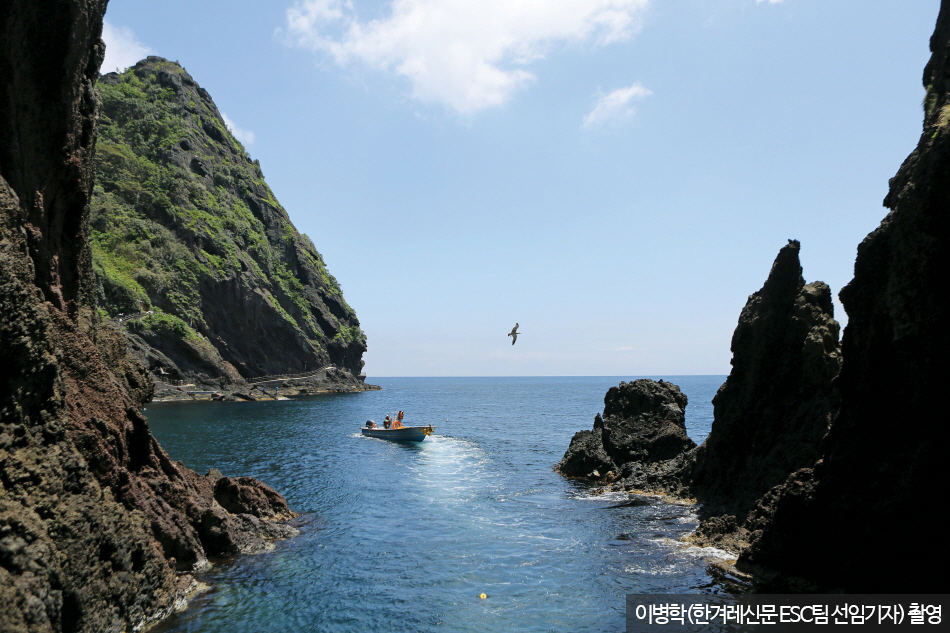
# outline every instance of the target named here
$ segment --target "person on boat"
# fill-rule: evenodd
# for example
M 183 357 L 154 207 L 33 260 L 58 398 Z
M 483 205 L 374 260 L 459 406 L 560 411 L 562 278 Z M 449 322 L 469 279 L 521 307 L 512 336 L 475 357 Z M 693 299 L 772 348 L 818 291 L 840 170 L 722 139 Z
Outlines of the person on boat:
M 376 423 L 372 420 L 368 420 L 366 423 L 366 428 L 371 429 L 376 428 Z
M 384 429 L 390 429 L 392 423 L 390 418 L 388 414 L 385 418 L 383 423 Z

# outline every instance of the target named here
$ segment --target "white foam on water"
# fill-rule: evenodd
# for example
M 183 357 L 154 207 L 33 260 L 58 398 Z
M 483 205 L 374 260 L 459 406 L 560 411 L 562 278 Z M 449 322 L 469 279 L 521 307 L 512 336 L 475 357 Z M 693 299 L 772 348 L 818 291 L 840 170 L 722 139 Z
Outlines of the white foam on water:
M 421 491 L 430 498 L 438 499 L 453 506 L 470 503 L 474 498 L 495 493 L 499 488 L 501 475 L 492 465 L 492 460 L 478 444 L 464 439 L 441 436 L 428 438 L 417 447 L 418 451 L 407 464 L 415 485 L 419 486 Z
M 702 547 L 681 543 L 681 545 L 685 545 L 684 552 L 688 555 L 704 559 L 709 559 L 720 560 L 729 562 L 737 560 L 737 556 L 725 550 L 710 546 L 706 547 Z
M 696 559 L 711 560 L 719 560 L 729 562 L 736 560 L 736 555 L 722 549 L 710 546 L 702 547 L 694 545 L 668 537 L 662 537 L 648 540 L 671 551 Z
M 611 491 L 600 493 L 595 493 L 587 491 L 578 495 L 574 498 L 584 501 L 622 503 L 630 500 L 634 497 L 625 491 Z
M 663 565 L 652 565 L 648 566 L 642 565 L 629 565 L 624 567 L 624 572 L 631 574 L 638 574 L 656 576 L 667 576 L 679 572 L 679 566 L 675 563 Z

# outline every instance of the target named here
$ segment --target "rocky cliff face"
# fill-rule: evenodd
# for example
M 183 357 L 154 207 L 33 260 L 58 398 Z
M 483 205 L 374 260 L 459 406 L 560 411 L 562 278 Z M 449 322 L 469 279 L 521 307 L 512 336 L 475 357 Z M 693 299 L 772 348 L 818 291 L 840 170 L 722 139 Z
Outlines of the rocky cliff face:
M 839 371 L 838 325 L 833 316 L 830 289 L 822 282 L 805 284 L 799 259 L 799 243 L 793 240 L 781 249 L 761 290 L 751 295 L 741 313 L 732 343 L 732 372 L 713 400 L 715 420 L 707 440 L 699 448 L 686 436 L 684 413 L 687 399 L 674 384 L 641 380 L 610 390 L 605 397 L 604 419 L 596 418 L 593 430 L 578 433 L 558 467 L 565 475 L 589 478 L 589 471 L 621 473 L 614 486 L 635 490 L 661 491 L 702 501 L 701 515 L 706 519 L 725 515 L 730 519 L 711 521 L 704 529 L 708 532 L 717 525 L 717 537 L 725 525 L 737 532 L 759 498 L 798 469 L 812 464 L 820 456 L 819 445 L 829 427 L 836 402 L 832 381 Z
M 715 398 L 715 421 L 708 440 L 691 454 L 681 470 L 659 483 L 675 493 L 679 485 L 705 503 L 706 517 L 693 539 L 741 551 L 736 567 L 753 572 L 769 589 L 866 593 L 947 593 L 947 551 L 936 539 L 946 531 L 938 493 L 946 476 L 942 463 L 948 435 L 940 394 L 946 391 L 940 368 L 950 352 L 950 309 L 944 277 L 950 268 L 950 71 L 950 2 L 943 0 L 931 44 L 932 56 L 923 74 L 926 89 L 924 131 L 916 148 L 892 180 L 885 204 L 892 211 L 858 248 L 854 280 L 839 294 L 850 319 L 839 350 L 828 288 L 819 282 L 804 285 L 795 241 L 782 250 L 763 289 L 750 297 L 733 338 L 733 371 Z M 590 433 L 577 448 L 598 449 Z
M 763 288 L 750 296 L 740 315 L 731 346 L 733 354 L 731 373 L 714 398 L 714 423 L 706 442 L 694 452 L 686 477 L 692 495 L 703 502 L 703 515 L 734 515 L 740 525 L 762 495 L 785 480 L 791 472 L 815 462 L 819 456 L 819 445 L 830 425 L 837 398 L 831 383 L 840 370 L 841 359 L 838 342 L 839 325 L 834 319 L 830 288 L 820 281 L 805 285 L 799 258 L 800 243 L 793 240 L 780 250 Z
M 821 458 L 813 467 L 799 471 L 765 500 L 757 513 L 763 530 L 761 538 L 740 558 L 740 565 L 762 566 L 824 586 L 871 592 L 946 592 L 947 549 L 932 540 L 947 529 L 937 499 L 946 475 L 943 456 L 947 443 L 947 425 L 940 394 L 947 391 L 940 369 L 950 354 L 950 304 L 946 291 L 946 275 L 950 264 L 950 4 L 944 0 L 930 44 L 932 55 L 922 77 L 926 90 L 924 127 L 918 145 L 891 181 L 885 204 L 891 211 L 858 248 L 854 278 L 839 295 L 850 318 L 842 339 L 843 365 L 838 383 L 841 395 L 840 411 L 827 436 Z M 894 551 L 881 556 L 882 547 Z
M 100 136 L 96 157 L 96 185 L 92 200 L 91 237 L 99 305 L 112 316 L 139 312 L 143 306 L 160 312 L 125 324 L 152 369 L 179 379 L 205 375 L 228 382 L 254 376 L 305 372 L 332 363 L 358 377 L 366 340 L 356 317 L 310 239 L 297 231 L 265 182 L 260 166 L 231 134 L 209 94 L 177 63 L 151 56 L 125 72 L 105 74 L 97 83 L 102 99 Z
M 87 233 L 99 102 L 94 87 L 104 48 L 100 36 L 106 0 L 9 0 L 0 6 L 0 311 L 0 597 L 4 631 L 89 631 L 128 630 L 167 613 L 187 594 L 192 578 L 175 572 L 200 567 L 210 554 L 262 549 L 266 539 L 287 535 L 290 529 L 269 520 L 291 515 L 283 499 L 258 481 L 198 475 L 170 459 L 151 435 L 140 407 L 152 389 L 141 366 L 128 362 L 123 336 L 100 325 L 93 305 L 95 288 Z

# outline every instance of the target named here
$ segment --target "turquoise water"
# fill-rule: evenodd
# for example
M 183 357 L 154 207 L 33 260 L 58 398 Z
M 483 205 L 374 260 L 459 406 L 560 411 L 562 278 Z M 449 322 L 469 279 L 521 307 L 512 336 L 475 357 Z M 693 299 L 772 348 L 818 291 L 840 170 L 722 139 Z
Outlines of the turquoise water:
M 552 471 L 576 431 L 590 428 L 607 389 L 619 383 L 620 377 L 530 378 L 379 378 L 382 391 L 320 396 L 279 402 L 152 404 L 146 410 L 153 432 L 170 454 L 201 473 L 214 466 L 227 475 L 253 475 L 282 492 L 300 517 L 301 536 L 278 543 L 273 551 L 218 563 L 200 579 L 213 587 L 193 600 L 189 609 L 163 623 L 157 630 L 178 632 L 303 631 L 623 631 L 625 593 L 720 593 L 724 582 L 706 562 L 716 551 L 687 547 L 676 540 L 697 525 L 691 509 L 648 498 L 646 505 L 623 505 L 627 495 L 592 495 L 588 486 L 569 481 Z M 688 396 L 687 428 L 697 443 L 707 436 L 712 419 L 711 401 L 724 376 L 670 376 Z M 434 424 L 437 435 L 415 445 L 362 437 L 357 427 L 398 410 L 405 411 L 407 425 Z

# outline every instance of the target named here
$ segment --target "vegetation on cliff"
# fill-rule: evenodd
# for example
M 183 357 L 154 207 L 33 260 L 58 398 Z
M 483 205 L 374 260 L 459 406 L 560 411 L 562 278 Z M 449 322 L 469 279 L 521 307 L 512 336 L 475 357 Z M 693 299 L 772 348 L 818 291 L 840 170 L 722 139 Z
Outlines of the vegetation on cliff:
M 366 341 L 354 312 L 345 302 L 342 291 L 310 239 L 298 232 L 266 183 L 260 167 L 231 134 L 211 98 L 177 63 L 151 56 L 121 74 L 105 74 L 97 84 L 102 100 L 90 234 L 99 306 L 113 316 L 141 311 L 142 306 L 164 314 L 135 324 L 136 330 L 159 328 L 180 339 L 206 337 L 225 360 L 244 376 L 301 371 L 332 362 L 359 375 Z M 161 345 L 161 337 L 152 337 L 149 343 Z

